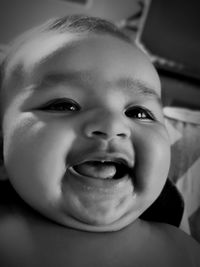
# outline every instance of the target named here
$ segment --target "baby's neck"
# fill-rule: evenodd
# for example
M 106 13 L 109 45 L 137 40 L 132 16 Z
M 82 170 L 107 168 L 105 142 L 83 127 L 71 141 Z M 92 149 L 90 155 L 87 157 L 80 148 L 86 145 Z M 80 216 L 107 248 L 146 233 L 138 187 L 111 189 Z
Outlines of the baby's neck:
M 82 266 L 93 267 L 120 267 L 124 266 L 128 267 L 139 266 L 144 267 L 148 266 L 161 267 L 180 267 L 191 266 L 187 252 L 183 253 L 179 251 L 185 251 L 185 238 L 174 227 L 164 224 L 148 222 L 138 219 L 131 224 L 119 231 L 102 233 L 88 232 L 77 230 L 60 225 L 44 217 L 24 203 L 23 201 L 13 196 L 9 202 L 0 202 L 0 266 L 41 267 L 45 266 L 76 267 Z M 176 239 L 176 245 L 173 244 Z

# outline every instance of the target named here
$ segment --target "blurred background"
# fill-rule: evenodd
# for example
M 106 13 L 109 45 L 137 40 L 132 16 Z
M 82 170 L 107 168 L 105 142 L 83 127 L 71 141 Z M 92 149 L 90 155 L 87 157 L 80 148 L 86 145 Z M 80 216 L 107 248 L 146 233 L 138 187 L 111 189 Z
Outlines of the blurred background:
M 177 0 L 170 0 L 166 1 L 158 0 L 61 0 L 0 0 L 0 55 L 3 56 L 3 50 L 13 38 L 22 32 L 52 17 L 68 14 L 74 14 L 79 13 L 102 17 L 111 20 L 119 25 L 148 53 L 159 72 L 161 78 L 163 90 L 163 101 L 165 106 L 173 106 L 184 107 L 195 110 L 200 110 L 200 35 L 199 31 L 200 25 L 200 1 L 196 0 L 185 1 Z

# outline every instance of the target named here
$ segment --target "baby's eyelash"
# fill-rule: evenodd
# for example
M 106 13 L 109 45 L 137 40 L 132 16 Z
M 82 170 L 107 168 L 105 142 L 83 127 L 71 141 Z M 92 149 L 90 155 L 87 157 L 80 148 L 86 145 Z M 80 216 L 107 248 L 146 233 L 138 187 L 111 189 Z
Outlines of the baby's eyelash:
M 56 112 L 76 112 L 80 110 L 81 108 L 79 104 L 75 101 L 71 99 L 68 99 L 65 98 L 61 99 L 55 99 L 48 102 L 39 109 L 43 111 Z
M 148 120 L 155 121 L 155 117 L 152 112 L 145 108 L 140 106 L 135 106 L 127 108 L 126 112 L 125 110 L 125 115 L 130 118 L 141 120 Z

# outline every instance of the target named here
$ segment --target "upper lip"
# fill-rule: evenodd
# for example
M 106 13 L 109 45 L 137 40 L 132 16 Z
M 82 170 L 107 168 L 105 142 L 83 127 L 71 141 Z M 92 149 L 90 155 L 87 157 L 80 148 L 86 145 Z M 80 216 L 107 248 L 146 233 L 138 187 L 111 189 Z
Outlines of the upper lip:
M 96 153 L 88 156 L 83 157 L 74 164 L 72 165 L 79 165 L 85 163 L 89 161 L 111 162 L 113 162 L 117 163 L 122 164 L 129 168 L 133 168 L 134 163 L 132 159 L 131 161 L 131 158 L 124 154 L 120 153 Z

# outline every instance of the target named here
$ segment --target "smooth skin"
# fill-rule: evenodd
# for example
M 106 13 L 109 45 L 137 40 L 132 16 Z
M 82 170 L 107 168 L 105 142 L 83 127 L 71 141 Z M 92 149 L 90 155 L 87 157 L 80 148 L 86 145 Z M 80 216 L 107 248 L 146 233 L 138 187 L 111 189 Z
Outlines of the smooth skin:
M 4 157 L 9 180 L 17 192 L 28 205 L 23 204 L 19 201 L 0 208 L 0 263 L 1 267 L 43 267 L 68 266 L 72 267 L 87 266 L 106 267 L 161 266 L 166 267 L 199 266 L 199 247 L 197 243 L 175 227 L 164 224 L 142 221 L 138 218 L 158 196 L 164 185 L 169 170 L 170 153 L 168 135 L 165 127 L 160 100 L 160 83 L 157 73 L 144 54 L 130 44 L 110 36 L 85 35 L 72 38 L 68 36 L 39 36 L 34 45 L 30 43 L 20 51 L 9 63 L 4 84 L 2 114 L 2 124 L 4 143 Z M 129 175 L 119 180 L 104 179 L 102 174 L 98 177 L 89 177 L 75 173 L 73 166 L 89 160 L 112 160 L 121 158 L 128 163 L 131 169 Z
M 10 63 L 14 65 L 20 62 L 22 70 L 21 83 L 14 89 L 9 88 L 5 94 L 5 105 L 3 117 L 3 130 L 5 163 L 9 178 L 15 189 L 24 200 L 37 210 L 48 217 L 62 224 L 76 228 L 91 231 L 114 231 L 123 228 L 138 218 L 152 203 L 159 196 L 167 177 L 170 159 L 170 146 L 167 132 L 165 127 L 160 99 L 160 83 L 157 73 L 145 55 L 132 45 L 114 37 L 92 35 L 88 37 L 83 36 L 69 42 L 55 52 L 44 58 L 40 52 L 44 50 L 42 44 L 38 45 L 40 51 L 33 51 L 38 55 L 31 55 L 38 60 L 26 61 L 26 51 L 21 53 L 17 63 Z M 87 160 L 113 160 L 122 158 L 128 162 L 131 172 L 124 179 L 112 180 L 76 175 L 70 168 Z

